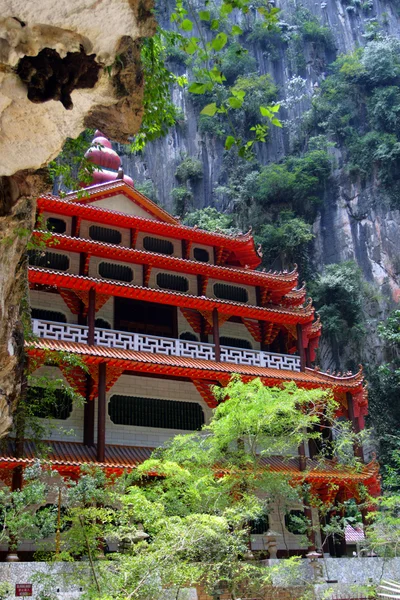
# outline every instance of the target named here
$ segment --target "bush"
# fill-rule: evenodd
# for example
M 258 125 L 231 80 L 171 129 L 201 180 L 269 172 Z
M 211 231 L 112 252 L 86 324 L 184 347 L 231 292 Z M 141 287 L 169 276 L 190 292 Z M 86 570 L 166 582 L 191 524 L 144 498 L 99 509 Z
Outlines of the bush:
M 200 228 L 209 231 L 217 231 L 225 233 L 232 233 L 236 231 L 233 225 L 233 217 L 230 215 L 218 212 L 216 208 L 210 207 L 196 210 L 186 215 L 183 224 L 190 226 L 194 226 L 196 225 Z
M 195 158 L 188 156 L 183 160 L 177 168 L 175 172 L 176 177 L 181 183 L 185 183 L 190 180 L 194 181 L 202 178 L 203 166 L 201 161 Z
M 378 130 L 388 133 L 396 133 L 399 137 L 400 133 L 400 88 L 397 86 L 390 86 L 388 87 L 375 89 L 367 102 L 369 119 L 371 126 Z
M 302 219 L 294 216 L 294 214 L 288 211 L 284 211 L 280 213 L 277 223 L 272 224 L 262 225 L 260 232 L 256 237 L 256 241 L 262 245 L 263 253 L 263 264 L 269 268 L 290 269 L 296 262 L 300 267 L 301 273 L 304 278 L 308 263 L 308 245 L 314 236 L 311 230 L 311 226 Z
M 304 22 L 301 27 L 301 33 L 304 41 L 313 43 L 317 45 L 325 47 L 325 49 L 330 50 L 334 49 L 334 41 L 331 30 L 327 27 L 320 25 L 317 19 L 311 19 Z
M 247 50 L 237 42 L 230 44 L 226 51 L 222 54 L 221 61 L 221 69 L 225 76 L 228 84 L 232 84 L 236 80 L 238 76 L 247 74 L 256 70 L 257 68 L 257 63 L 255 58 L 249 54 Z
M 324 327 L 323 331 L 330 339 L 332 343 L 340 344 L 348 342 L 350 338 L 358 341 L 363 334 L 362 297 L 363 282 L 361 270 L 352 260 L 338 264 L 332 264 L 327 266 L 324 273 L 309 286 L 315 305 L 321 317 Z
M 247 41 L 253 44 L 258 44 L 268 55 L 271 60 L 277 60 L 279 57 L 278 49 L 285 41 L 282 35 L 281 29 L 278 27 L 274 27 L 270 28 L 266 27 L 264 23 L 257 21 L 254 25 L 252 31 L 248 36 Z
M 148 179 L 144 180 L 146 181 L 140 182 L 135 182 L 135 188 L 151 200 L 156 203 L 158 203 L 158 200 L 157 191 L 152 180 Z
M 300 157 L 291 157 L 281 164 L 273 164 L 263 168 L 259 176 L 258 185 L 258 190 L 255 195 L 255 199 L 263 205 L 278 204 L 284 204 L 293 209 L 300 215 L 310 218 L 314 216 L 316 206 L 321 203 L 325 185 L 331 171 L 331 165 L 328 153 L 323 150 L 313 150 Z
M 193 195 L 191 191 L 186 187 L 177 187 L 172 190 L 172 197 L 173 201 L 174 211 L 178 216 L 183 217 L 188 210 L 188 208 L 191 203 L 193 199 Z
M 372 86 L 386 84 L 390 84 L 396 82 L 400 76 L 400 40 L 389 36 L 387 37 L 369 42 L 365 48 L 361 59 L 361 63 L 364 69 L 366 82 Z

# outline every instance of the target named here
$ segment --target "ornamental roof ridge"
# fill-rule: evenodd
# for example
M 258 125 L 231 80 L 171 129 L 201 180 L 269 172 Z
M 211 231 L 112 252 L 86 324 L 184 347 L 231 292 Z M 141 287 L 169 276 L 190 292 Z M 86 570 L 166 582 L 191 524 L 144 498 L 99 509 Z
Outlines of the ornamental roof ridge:
M 312 317 L 314 313 L 314 309 L 309 303 L 306 307 L 298 306 L 287 308 L 275 305 L 270 305 L 270 307 L 262 307 L 230 300 L 231 301 L 215 298 L 211 298 L 204 296 L 196 296 L 181 292 L 152 288 L 111 280 L 101 279 L 48 269 L 31 266 L 29 266 L 28 273 L 34 273 L 50 275 L 77 281 L 84 281 L 89 284 L 84 287 L 90 288 L 90 282 L 105 286 L 109 285 L 118 288 L 123 288 L 134 289 L 149 293 L 150 292 L 157 294 L 166 294 L 169 296 L 184 298 L 195 301 L 203 300 L 222 306 L 228 306 L 252 309 L 261 312 L 272 312 L 303 317 Z M 46 283 L 51 286 L 51 280 Z M 37 281 L 33 283 L 44 283 Z
M 213 270 L 221 269 L 233 273 L 237 273 L 248 276 L 252 276 L 264 278 L 272 278 L 276 281 L 288 282 L 297 280 L 297 271 L 293 271 L 289 273 L 279 272 L 275 273 L 250 269 L 246 269 L 241 267 L 235 267 L 224 265 L 217 265 L 209 263 L 203 263 L 195 260 L 172 256 L 168 256 L 158 253 L 140 249 L 127 247 L 94 240 L 86 238 L 74 237 L 64 234 L 52 233 L 52 238 L 56 239 L 78 241 L 90 244 L 96 247 L 104 247 L 116 251 L 119 249 L 129 252 L 135 252 L 151 256 L 155 256 L 177 262 L 184 261 L 185 264 L 194 265 L 200 269 L 203 267 L 207 267 Z M 36 235 L 44 233 L 41 230 L 34 229 L 32 233 Z M 284 295 L 287 296 L 293 293 L 293 289 Z M 294 291 L 302 293 L 302 289 Z M 57 251 L 57 245 L 53 248 Z M 52 246 L 47 246 L 51 248 Z
M 174 222 L 167 222 L 157 221 L 136 215 L 130 215 L 111 209 L 78 202 L 71 202 L 69 199 L 61 198 L 52 194 L 45 194 L 38 197 L 37 201 L 39 208 L 43 201 L 57 202 L 62 205 L 71 206 L 82 207 L 87 210 L 119 217 L 123 219 L 132 220 L 142 222 L 156 227 L 162 225 L 176 233 L 176 238 L 181 239 L 179 234 L 182 230 L 194 233 L 199 233 L 207 238 L 210 238 L 210 244 L 213 245 L 211 240 L 212 238 L 225 241 L 229 240 L 244 245 L 252 242 L 255 257 L 257 257 L 257 263 L 254 262 L 253 269 L 260 264 L 261 260 L 256 248 L 253 236 L 248 233 L 243 235 L 226 234 L 215 231 L 211 232 L 201 228 L 185 225 L 174 219 Z M 293 269 L 290 273 L 297 272 L 297 264 Z M 106 184 L 114 187 L 119 184 Z M 141 193 L 134 188 L 136 193 Z M 47 210 L 51 211 L 51 208 Z
M 356 381 L 360 383 L 364 381 L 363 369 L 362 365 L 359 365 L 359 369 L 356 373 L 352 373 L 349 371 L 345 373 L 337 373 L 335 372 L 331 374 L 328 369 L 325 373 L 317 367 L 311 368 L 306 367 L 306 371 L 317 373 L 321 376 L 325 377 L 327 381 L 337 382 L 350 381 Z

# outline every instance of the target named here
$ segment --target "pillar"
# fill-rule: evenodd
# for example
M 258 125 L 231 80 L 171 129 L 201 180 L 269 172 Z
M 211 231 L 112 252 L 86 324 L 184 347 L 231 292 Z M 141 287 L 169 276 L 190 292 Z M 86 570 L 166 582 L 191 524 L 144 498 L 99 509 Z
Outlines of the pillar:
M 101 462 L 105 462 L 105 430 L 106 408 L 106 363 L 100 363 L 98 371 L 98 424 L 97 447 L 97 461 Z
M 84 445 L 89 446 L 94 446 L 94 427 L 95 405 L 94 399 L 90 399 L 91 390 L 93 385 L 93 381 L 90 375 L 87 375 L 86 396 L 86 402 L 84 406 L 84 430 L 83 441 Z
M 91 288 L 89 291 L 88 315 L 88 345 L 95 345 L 95 314 L 96 306 L 95 308 L 96 300 L 96 292 L 95 288 Z
M 305 371 L 306 363 L 306 359 L 305 350 L 303 344 L 303 333 L 301 324 L 297 324 L 296 326 L 297 334 L 297 346 L 298 352 L 300 359 L 300 369 L 301 371 Z
M 361 430 L 359 422 L 359 418 L 355 416 L 354 411 L 354 402 L 352 394 L 348 392 L 346 395 L 347 398 L 349 419 L 351 420 L 353 429 L 356 434 L 360 433 Z M 364 459 L 363 448 L 359 444 L 354 444 L 354 454 L 364 463 Z
M 215 361 L 219 362 L 220 360 L 220 346 L 219 325 L 218 312 L 217 308 L 214 308 L 212 312 L 213 330 L 213 339 L 215 354 Z

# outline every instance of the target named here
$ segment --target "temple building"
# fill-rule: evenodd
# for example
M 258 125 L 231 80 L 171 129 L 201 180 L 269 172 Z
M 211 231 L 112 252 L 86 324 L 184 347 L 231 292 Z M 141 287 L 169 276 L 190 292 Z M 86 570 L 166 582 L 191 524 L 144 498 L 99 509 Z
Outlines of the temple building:
M 45 237 L 46 250 L 30 251 L 28 272 L 34 339 L 27 342 L 27 354 L 36 374 L 46 372 L 62 377 L 87 400 L 83 406 L 61 400 L 53 409 L 54 429 L 48 441 L 50 466 L 64 475 L 75 475 L 83 463 L 94 463 L 116 474 L 147 459 L 155 448 L 176 434 L 196 430 L 209 420 L 216 403 L 210 386 L 225 386 L 234 372 L 247 381 L 259 377 L 267 387 L 293 381 L 302 388 L 331 389 L 341 408 L 340 415 L 350 419 L 356 432 L 363 428 L 368 404 L 361 373 L 336 376 L 314 369 L 313 363 L 322 327 L 304 287 L 298 287 L 298 272 L 268 272 L 257 270 L 262 259 L 251 234 L 229 235 L 186 226 L 138 191 L 120 169 L 120 159 L 102 133 L 98 132 L 87 157 L 103 169 L 94 172 L 92 184 L 84 190 L 59 197 L 48 194 L 37 199 L 38 215 L 52 233 Z M 314 449 L 310 446 L 301 457 L 285 461 L 277 458 L 270 461 L 270 468 L 301 477 L 303 470 L 314 492 L 326 499 L 353 497 L 356 484 L 363 483 L 372 491 L 378 487 L 376 469 L 368 464 L 356 475 L 335 469 L 321 470 L 313 459 Z M 33 463 L 35 446 L 27 440 L 18 454 L 12 448 L 0 457 L 0 469 L 11 469 Z M 300 537 L 275 516 L 270 517 L 269 527 L 283 534 L 278 540 L 278 549 L 298 550 Z M 60 352 L 79 356 L 87 367 L 87 374 L 77 367 L 74 371 L 48 365 L 50 354 Z M 261 548 L 262 530 L 254 532 L 253 548 Z M 40 240 L 42 234 L 38 229 L 33 235 Z

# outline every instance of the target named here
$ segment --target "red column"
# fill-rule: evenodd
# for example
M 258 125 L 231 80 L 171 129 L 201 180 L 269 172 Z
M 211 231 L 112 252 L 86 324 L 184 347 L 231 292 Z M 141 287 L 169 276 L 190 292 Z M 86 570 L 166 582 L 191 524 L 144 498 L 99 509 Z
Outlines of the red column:
M 304 350 L 303 343 L 303 333 L 301 324 L 297 324 L 296 326 L 297 332 L 297 343 L 298 353 L 300 357 L 300 367 L 301 371 L 305 371 L 306 363 L 305 348 Z
M 106 408 L 106 363 L 100 363 L 98 371 L 98 424 L 97 447 L 97 459 L 100 463 L 105 461 L 105 430 Z
M 84 428 L 83 443 L 87 446 L 94 446 L 94 426 L 95 406 L 94 399 L 90 399 L 90 395 L 93 382 L 92 378 L 87 374 L 86 401 L 84 408 Z
M 355 416 L 354 409 L 354 402 L 352 394 L 348 392 L 346 395 L 347 399 L 349 419 L 351 420 L 354 432 L 357 434 L 359 434 L 361 429 L 359 423 L 359 418 Z M 363 449 L 359 444 L 354 444 L 354 454 L 364 462 L 364 458 Z
M 96 296 L 96 292 L 95 288 L 91 288 L 89 291 L 88 319 L 88 345 L 95 345 L 95 310 Z
M 215 359 L 218 363 L 220 360 L 220 349 L 219 330 L 219 326 L 218 311 L 215 307 L 212 312 L 213 326 L 213 341 L 215 348 Z

